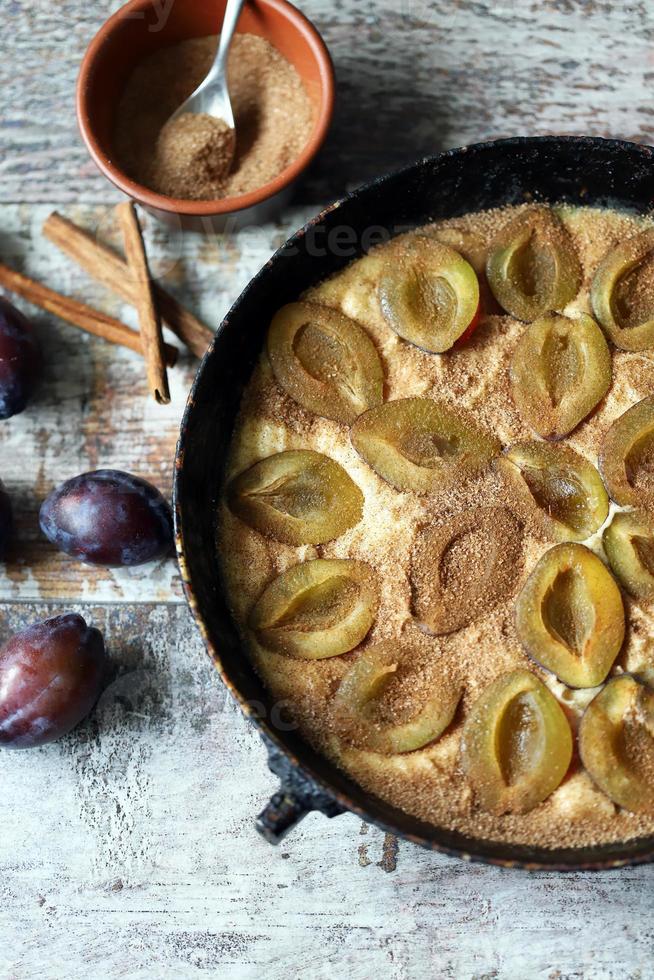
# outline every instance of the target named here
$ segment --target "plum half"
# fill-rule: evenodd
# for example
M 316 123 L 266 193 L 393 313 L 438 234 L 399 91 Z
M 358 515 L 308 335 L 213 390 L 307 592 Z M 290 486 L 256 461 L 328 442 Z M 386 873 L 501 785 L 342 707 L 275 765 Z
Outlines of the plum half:
M 611 679 L 588 706 L 581 721 L 579 733 L 579 745 L 582 762 L 596 785 L 617 804 L 632 812 L 654 815 L 654 691 L 627 673 Z
M 529 322 L 551 311 L 560 311 L 577 295 L 581 282 L 581 267 L 576 251 L 567 230 L 553 211 L 548 207 L 536 205 L 522 211 L 504 226 L 490 245 L 486 268 L 487 278 L 495 298 L 505 311 L 518 319 Z
M 624 608 L 619 588 L 604 564 L 592 551 L 577 542 L 556 545 L 542 556 L 522 589 L 516 604 L 516 625 L 519 638 L 532 659 L 555 674 L 563 683 L 574 688 L 593 688 L 604 681 L 621 648 L 625 631 Z
M 599 529 L 608 516 L 609 502 L 607 493 L 598 471 L 589 461 L 567 446 L 531 441 L 512 445 L 498 464 L 510 480 L 517 497 L 520 510 L 527 519 L 534 518 L 545 535 L 558 541 L 582 541 Z
M 434 238 L 442 244 L 456 251 L 470 264 L 479 277 L 484 276 L 487 256 L 487 247 L 483 239 L 474 232 L 455 226 L 447 226 L 445 227 L 429 227 L 424 230 L 424 234 Z
M 362 749 L 382 754 L 397 754 L 415 751 L 438 739 L 452 721 L 461 696 L 461 686 L 445 676 L 431 688 L 429 695 L 421 707 L 407 718 L 393 710 L 392 699 L 393 687 L 407 680 L 412 671 L 411 650 L 398 648 L 396 644 L 387 643 L 371 647 L 363 651 L 341 682 L 332 705 L 332 724 L 338 736 Z
M 500 451 L 501 445 L 495 437 L 477 426 L 467 415 L 444 404 L 425 398 L 409 398 L 389 402 L 362 415 L 350 430 L 351 443 L 363 459 L 385 480 L 399 490 L 429 493 L 451 486 L 485 469 L 493 457 Z
M 639 351 L 654 348 L 654 291 L 650 284 L 652 280 L 652 260 L 654 256 L 654 229 L 649 229 L 620 243 L 606 255 L 596 270 L 591 289 L 591 301 L 594 313 L 609 338 L 617 348 L 629 351 Z
M 479 282 L 472 266 L 457 252 L 431 237 L 418 236 L 414 238 L 400 240 L 387 252 L 386 265 L 378 286 L 379 301 L 384 318 L 392 329 L 402 338 L 430 353 L 441 353 L 451 348 L 471 326 L 478 315 L 479 303 Z
M 310 450 L 291 450 L 278 453 L 259 461 L 235 477 L 227 487 L 227 500 L 230 511 L 263 535 L 294 546 L 323 543 L 339 536 L 361 520 L 364 495 L 341 465 L 323 454 Z
M 634 512 L 618 512 L 603 534 L 604 548 L 612 570 L 614 574 L 627 592 L 639 599 L 650 599 L 654 597 L 654 521 L 645 514 Z
M 570 765 L 573 745 L 570 726 L 560 705 L 540 679 L 527 670 L 519 669 L 500 677 L 488 687 L 474 705 L 465 723 L 462 739 L 462 764 L 473 788 L 476 801 L 483 810 L 498 815 L 509 813 L 526 813 L 548 797 L 560 784 Z
M 267 337 L 268 356 L 276 381 L 298 404 L 315 414 L 349 424 L 365 411 L 382 403 L 384 375 L 380 358 L 375 346 L 363 328 L 339 311 L 315 303 L 297 302 L 283 307 L 273 318 Z
M 410 576 L 414 614 L 431 632 L 438 635 L 454 632 L 477 620 L 513 594 L 522 566 L 522 525 L 507 508 L 474 508 L 424 529 L 418 537 L 414 547 Z
M 600 470 L 611 498 L 617 503 L 624 506 L 642 507 L 649 512 L 654 512 L 654 396 L 649 396 L 632 406 L 612 424 L 605 436 L 600 450 L 599 461 Z
M 269 584 L 252 609 L 248 622 L 263 647 L 288 656 L 306 659 L 322 659 L 346 653 L 358 645 L 367 634 L 374 620 L 378 606 L 378 593 L 371 567 L 363 562 L 346 559 L 317 559 L 294 566 L 280 575 Z
M 513 399 L 521 415 L 534 431 L 546 439 L 559 440 L 572 431 L 597 405 L 609 390 L 612 376 L 610 352 L 602 332 L 590 316 L 583 315 L 573 319 L 562 316 L 546 316 L 535 320 L 522 335 L 515 349 L 510 366 L 510 377 Z

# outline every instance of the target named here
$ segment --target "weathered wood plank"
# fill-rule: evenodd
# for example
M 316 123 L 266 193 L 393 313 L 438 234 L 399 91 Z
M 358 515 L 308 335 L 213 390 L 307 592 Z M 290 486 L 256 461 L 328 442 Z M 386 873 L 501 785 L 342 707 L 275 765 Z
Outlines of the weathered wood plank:
M 557 132 L 623 136 L 645 141 L 651 138 L 652 108 L 647 94 L 652 78 L 651 40 L 654 33 L 654 8 L 645 1 L 623 3 L 604 0 L 521 0 L 505 4 L 489 0 L 399 0 L 393 3 L 373 0 L 314 0 L 305 10 L 323 32 L 336 64 L 339 86 L 335 124 L 324 152 L 298 191 L 298 199 L 319 204 L 340 195 L 345 188 L 430 152 L 497 136 Z M 3 201 L 100 202 L 119 198 L 90 162 L 78 135 L 73 114 L 75 79 L 83 52 L 105 16 L 119 3 L 89 4 L 76 0 L 58 4 L 37 0 L 29 3 L 8 2 L 5 29 L 11 40 L 11 55 L 0 68 L 4 108 L 0 132 L 0 177 Z
M 350 815 L 331 821 L 312 815 L 276 850 L 256 837 L 251 821 L 273 786 L 256 733 L 247 726 L 219 683 L 185 607 L 155 605 L 79 607 L 105 634 L 119 673 L 93 716 L 68 738 L 31 752 L 0 754 L 2 831 L 0 838 L 0 976 L 18 980 L 61 977 L 84 980 L 96 970 L 109 977 L 190 977 L 200 975 L 270 978 L 347 976 L 362 980 L 378 975 L 397 980 L 415 976 L 460 977 L 651 977 L 653 867 L 615 873 L 531 876 L 456 862 L 401 843 L 397 846 Z M 0 640 L 26 618 L 42 618 L 58 606 L 2 607 Z
M 654 944 L 651 903 L 654 868 L 599 875 L 535 876 L 465 865 L 399 844 L 348 816 L 329 822 L 313 815 L 276 851 L 257 839 L 250 821 L 276 783 L 266 771 L 263 749 L 219 684 L 183 603 L 172 561 L 135 572 L 95 572 L 53 553 L 36 531 L 38 503 L 54 484 L 87 468 L 116 465 L 148 476 L 168 492 L 178 421 L 195 365 L 187 361 L 171 373 L 173 403 L 164 409 L 146 401 L 144 373 L 137 356 L 109 348 L 44 315 L 37 322 L 49 358 L 45 381 L 31 411 L 0 426 L 0 472 L 17 504 L 18 542 L 1 581 L 0 638 L 63 607 L 31 600 L 63 599 L 104 630 L 120 672 L 91 719 L 69 738 L 30 753 L 0 753 L 0 976 L 18 980 L 69 977 L 189 978 L 198 975 L 249 977 L 383 977 L 612 978 L 651 976 Z M 521 133 L 580 132 L 651 139 L 654 13 L 651 3 L 606 0 L 315 0 L 302 6 L 323 31 L 337 65 L 339 98 L 334 126 L 323 154 L 298 189 L 299 206 L 273 225 L 225 239 L 182 236 L 165 241 L 161 229 L 148 228 L 154 264 L 169 286 L 213 327 L 277 244 L 320 205 L 362 181 L 431 151 L 495 136 Z M 86 157 L 73 117 L 75 79 L 82 52 L 102 20 L 118 4 L 6 0 L 2 7 L 4 47 L 0 67 L 0 258 L 134 324 L 132 312 L 95 286 L 39 237 L 39 227 L 54 206 L 105 235 L 106 204 L 119 198 Z
M 166 494 L 170 495 L 175 445 L 186 395 L 199 362 L 187 354 L 170 373 L 172 404 L 159 406 L 148 395 L 143 362 L 138 355 L 85 334 L 51 316 L 10 297 L 34 318 L 45 353 L 44 381 L 26 412 L 0 424 L 0 473 L 16 506 L 17 537 L 0 582 L 0 599 L 71 598 L 104 601 L 181 600 L 181 591 L 172 560 L 130 570 L 88 568 L 54 551 L 37 528 L 39 502 L 59 483 L 86 470 L 109 467 L 135 472 L 156 484 Z M 154 273 L 212 327 L 216 326 L 237 294 L 279 243 L 305 217 L 297 210 L 288 214 L 286 224 L 239 236 L 203 238 L 193 235 L 168 235 L 150 219 L 144 218 Z M 40 227 L 51 210 L 50 206 L 0 205 L 0 256 L 5 263 L 136 326 L 135 311 L 97 284 L 40 235 Z M 69 217 L 111 241 L 116 239 L 109 207 L 67 208 Z

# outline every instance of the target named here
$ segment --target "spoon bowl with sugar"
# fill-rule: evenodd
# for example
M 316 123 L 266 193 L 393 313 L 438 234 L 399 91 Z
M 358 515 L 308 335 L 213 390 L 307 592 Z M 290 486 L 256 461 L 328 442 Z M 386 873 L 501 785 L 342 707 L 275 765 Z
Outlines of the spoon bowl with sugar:
M 228 0 L 226 7 L 216 55 L 207 75 L 197 88 L 178 108 L 166 123 L 162 133 L 164 140 L 171 142 L 185 131 L 196 129 L 200 137 L 211 150 L 215 168 L 227 174 L 233 161 L 236 142 L 235 122 L 227 83 L 227 63 L 229 50 L 245 0 Z

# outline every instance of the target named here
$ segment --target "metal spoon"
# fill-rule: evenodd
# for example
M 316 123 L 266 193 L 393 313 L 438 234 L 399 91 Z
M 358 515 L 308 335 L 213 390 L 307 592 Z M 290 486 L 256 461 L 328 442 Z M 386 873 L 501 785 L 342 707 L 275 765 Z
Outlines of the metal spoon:
M 222 120 L 234 131 L 235 127 L 233 113 L 227 83 L 227 61 L 228 53 L 238 20 L 245 0 L 227 0 L 217 53 L 208 74 L 198 87 L 170 118 L 174 119 L 183 114 L 192 113 L 201 113 L 208 114 Z

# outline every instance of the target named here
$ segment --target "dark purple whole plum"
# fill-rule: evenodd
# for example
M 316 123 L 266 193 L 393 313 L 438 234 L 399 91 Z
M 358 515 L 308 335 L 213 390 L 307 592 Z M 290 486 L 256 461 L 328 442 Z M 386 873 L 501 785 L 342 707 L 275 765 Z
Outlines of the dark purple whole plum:
M 101 633 L 97 629 L 88 627 L 84 619 L 77 614 L 65 614 L 33 625 L 11 638 L 0 650 L 0 745 L 9 748 L 28 748 L 52 741 L 67 733 L 87 715 L 97 700 L 108 675 L 108 662 Z
M 170 551 L 173 538 L 171 509 L 156 487 L 137 477 L 117 470 L 99 470 L 81 475 L 66 482 L 52 492 L 42 505 L 40 512 L 40 524 L 42 531 L 57 548 L 86 563 L 108 566 L 133 566 L 166 556 Z
M 0 419 L 6 419 L 23 411 L 41 374 L 42 357 L 39 345 L 30 322 L 23 314 L 4 298 L 0 296 Z
M 5 555 L 8 543 L 13 531 L 13 512 L 11 500 L 0 480 L 0 559 Z

